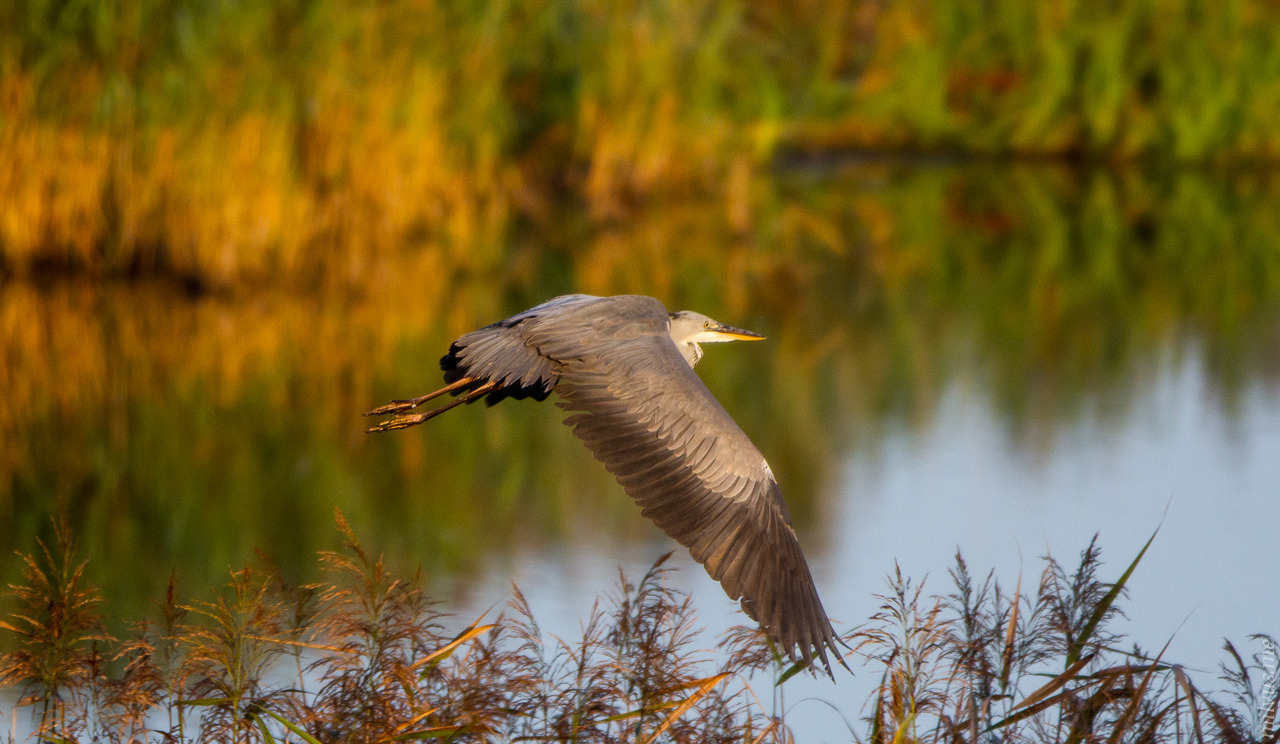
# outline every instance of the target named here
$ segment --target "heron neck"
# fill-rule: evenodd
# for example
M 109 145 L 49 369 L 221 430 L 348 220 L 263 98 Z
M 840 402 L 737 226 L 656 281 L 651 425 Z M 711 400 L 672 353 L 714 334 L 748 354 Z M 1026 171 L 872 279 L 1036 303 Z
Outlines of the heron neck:
M 679 345 L 678 346 L 682 354 L 691 367 L 695 367 L 699 360 L 702 358 L 703 352 L 699 344 L 691 342 L 687 342 Z

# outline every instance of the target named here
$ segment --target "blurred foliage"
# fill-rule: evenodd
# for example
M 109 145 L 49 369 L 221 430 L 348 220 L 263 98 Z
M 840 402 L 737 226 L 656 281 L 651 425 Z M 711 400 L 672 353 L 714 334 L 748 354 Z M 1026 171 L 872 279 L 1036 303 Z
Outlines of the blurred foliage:
M 549 404 L 509 402 L 488 412 L 471 406 L 406 436 L 365 436 L 359 413 L 387 400 L 436 388 L 436 360 L 455 336 L 557 294 L 643 292 L 767 334 L 768 345 L 711 350 L 698 372 L 772 461 L 801 530 L 823 523 L 818 495 L 836 479 L 844 452 L 877 443 L 886 430 L 927 431 L 943 396 L 957 385 L 988 400 L 1015 446 L 1041 454 L 1072 420 L 1121 418 L 1160 372 L 1185 354 L 1207 366 L 1202 374 L 1230 418 L 1257 388 L 1280 390 L 1280 185 L 1260 174 L 1222 182 L 1197 173 L 1155 174 L 1035 166 L 918 168 L 865 164 L 833 170 L 801 170 L 752 180 L 746 223 L 714 197 L 661 200 L 626 221 L 599 227 L 569 204 L 548 218 L 546 227 L 510 237 L 505 265 L 478 274 L 427 251 L 388 261 L 368 288 L 302 292 L 270 287 L 250 294 L 192 293 L 166 282 L 8 282 L 0 298 L 0 543 L 28 551 L 56 513 L 67 512 L 95 559 L 90 569 L 118 607 L 146 600 L 177 563 L 194 586 L 211 585 L 259 546 L 269 546 L 287 571 L 308 571 L 314 550 L 331 547 L 330 515 L 335 504 L 361 525 L 377 525 L 385 550 L 440 577 L 465 572 L 520 541 L 567 535 L 584 521 L 637 539 L 657 535 L 607 474 L 560 424 L 561 412 Z M 0 583 L 18 567 L 0 563 Z
M 152 2 L 37 2 L 6 5 L 0 15 L 0 252 L 9 268 L 22 274 L 51 266 L 108 274 L 164 273 L 215 285 L 268 281 L 357 283 L 369 279 L 390 252 L 427 249 L 477 272 L 499 265 L 513 213 L 538 217 L 565 187 L 587 197 L 598 215 L 615 213 L 621 200 L 666 184 L 713 181 L 731 158 L 735 118 L 750 117 L 747 97 L 732 101 L 727 89 L 734 78 L 744 85 L 751 73 L 735 61 L 741 27 L 734 11 L 680 3 L 488 4 L 446 2 L 288 2 L 277 4 L 159 0 Z
M 1280 51 L 1272 42 L 1280 7 L 1261 0 L 1230 0 L 1213 4 L 1194 0 L 1061 0 L 1033 3 L 891 2 L 879 4 L 873 53 L 864 66 L 854 70 L 858 89 L 851 99 L 833 95 L 828 111 L 838 123 L 829 129 L 815 128 L 815 142 L 927 148 L 947 147 L 991 153 L 1080 155 L 1112 160 L 1137 158 L 1216 163 L 1274 161 L 1280 153 L 1280 132 L 1273 115 L 1280 98 Z
M 509 236 L 528 222 L 545 223 L 567 199 L 602 224 L 633 215 L 639 204 L 698 195 L 721 201 L 740 226 L 750 218 L 752 183 L 780 148 L 812 151 L 854 147 L 1224 163 L 1274 161 L 1280 152 L 1280 47 L 1271 43 L 1280 8 L 1263 0 L 1177 0 L 997 2 L 854 0 L 789 3 L 566 0 L 479 4 L 444 0 L 232 2 L 228 0 L 32 0 L 0 6 L 0 270 L 27 275 L 54 268 L 100 275 L 164 274 L 198 286 L 360 284 L 380 278 L 393 255 L 424 252 L 471 272 L 493 271 L 508 259 Z
M 1064 417 L 1119 414 L 1162 361 L 1194 345 L 1229 412 L 1252 380 L 1277 385 L 1280 189 L 1265 168 L 1219 169 L 1275 159 L 1280 54 L 1269 40 L 1280 14 L 1274 2 L 1178 0 L 999 2 L 848 0 L 787 2 L 567 1 L 476 4 L 445 0 L 235 2 L 231 0 L 27 0 L 0 6 L 0 388 L 0 543 L 26 550 L 59 510 L 74 514 L 109 593 L 143 601 L 180 556 L 197 585 L 211 584 L 256 545 L 274 545 L 287 568 L 325 545 L 330 507 L 388 527 L 387 550 L 435 568 L 466 566 L 521 534 L 563 533 L 586 511 L 632 534 L 653 534 L 626 500 L 578 497 L 614 487 L 543 405 L 456 412 L 449 425 L 402 437 L 365 438 L 356 412 L 435 385 L 435 359 L 454 336 L 559 293 L 641 292 L 767 333 L 774 349 L 717 354 L 699 370 L 775 463 L 801 527 L 816 521 L 813 494 L 832 478 L 833 454 L 891 426 L 925 427 L 946 387 L 972 374 L 1022 445 L 1045 448 Z M 1145 161 L 1111 169 L 973 161 L 965 152 Z M 866 161 L 834 166 L 822 153 L 848 147 L 937 152 L 913 165 Z M 820 153 L 798 169 L 775 165 L 802 151 Z

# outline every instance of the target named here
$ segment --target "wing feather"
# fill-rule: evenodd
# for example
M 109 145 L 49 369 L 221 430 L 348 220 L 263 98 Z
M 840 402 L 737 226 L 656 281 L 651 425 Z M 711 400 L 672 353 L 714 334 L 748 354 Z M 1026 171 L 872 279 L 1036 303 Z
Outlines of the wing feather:
M 650 298 L 602 298 L 596 302 L 619 301 L 604 312 L 583 313 L 591 322 L 579 332 L 566 332 L 563 321 L 540 338 L 537 323 L 527 324 L 526 343 L 557 363 L 558 405 L 572 413 L 565 422 L 614 476 L 647 516 L 690 551 L 734 600 L 772 636 L 792 659 L 811 661 L 817 656 L 829 670 L 828 650 L 840 658 L 837 638 L 824 611 L 779 490 L 761 454 L 695 374 L 669 337 L 665 307 Z

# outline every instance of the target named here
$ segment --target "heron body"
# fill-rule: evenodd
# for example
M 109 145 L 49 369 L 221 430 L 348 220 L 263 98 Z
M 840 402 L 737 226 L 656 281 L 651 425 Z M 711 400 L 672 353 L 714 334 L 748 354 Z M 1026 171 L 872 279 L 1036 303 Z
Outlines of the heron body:
M 565 422 L 640 506 L 643 514 L 681 544 L 793 660 L 811 663 L 816 656 L 830 673 L 828 650 L 842 663 L 839 641 L 822 606 L 777 483 L 763 456 L 692 370 L 702 355 L 701 343 L 763 338 L 692 312 L 671 313 L 655 298 L 634 295 L 607 297 L 568 294 L 457 338 L 441 361 L 446 387 L 418 398 L 392 402 L 365 415 L 396 415 L 369 431 L 386 431 L 419 424 L 455 406 L 483 399 L 491 405 L 509 397 L 543 400 L 555 391 L 558 406 L 572 413 Z M 456 396 L 451 403 L 423 414 L 407 413 L 416 406 L 446 393 Z

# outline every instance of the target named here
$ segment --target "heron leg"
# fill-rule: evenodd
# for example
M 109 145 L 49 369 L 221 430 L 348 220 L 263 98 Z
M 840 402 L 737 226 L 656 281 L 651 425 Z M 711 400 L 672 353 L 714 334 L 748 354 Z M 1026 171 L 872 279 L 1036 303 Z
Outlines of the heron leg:
M 369 433 L 401 429 L 423 423 L 455 407 L 475 400 L 499 387 L 498 382 L 489 382 L 459 397 L 447 404 L 427 412 L 419 414 L 398 415 L 392 418 L 366 430 Z M 437 391 L 429 396 L 432 398 L 442 391 Z
M 365 412 L 363 416 L 377 416 L 402 413 L 412 409 L 423 403 L 446 393 L 450 393 L 476 381 L 475 377 L 463 377 L 455 382 L 440 389 L 415 398 L 394 400 L 390 403 Z

